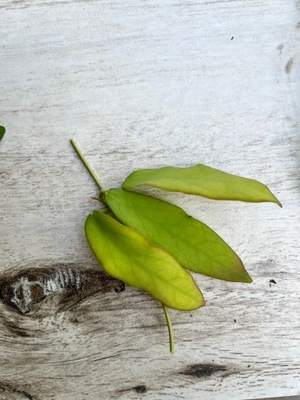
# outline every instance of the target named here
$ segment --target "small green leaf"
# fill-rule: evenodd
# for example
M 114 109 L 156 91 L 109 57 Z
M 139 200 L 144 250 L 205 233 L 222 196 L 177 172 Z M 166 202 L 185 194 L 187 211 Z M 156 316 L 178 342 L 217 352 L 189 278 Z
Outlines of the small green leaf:
M 0 126 L 0 139 L 1 141 L 5 133 L 6 129 L 2 126 Z
M 100 211 L 95 211 L 86 218 L 85 229 L 86 236 L 92 250 L 99 261 L 108 274 L 128 284 L 146 291 L 156 299 L 166 306 L 179 310 L 191 310 L 196 309 L 204 305 L 203 297 L 201 293 L 190 274 L 180 266 L 178 262 L 166 251 L 152 244 L 141 234 L 133 229 L 123 225 L 111 217 Z
M 200 164 L 195 166 L 186 168 L 170 167 L 165 167 L 157 169 L 144 169 L 138 170 L 132 173 L 127 177 L 122 186 L 125 190 L 130 190 L 142 185 L 148 185 L 160 188 L 165 190 L 198 195 L 212 199 L 223 200 L 237 200 L 251 202 L 273 202 L 281 206 L 280 202 L 272 193 L 267 186 L 255 180 L 229 174 L 207 166 Z
M 147 237 L 153 243 L 164 248 L 175 257 L 180 264 L 186 268 L 202 274 L 216 278 L 230 281 L 251 282 L 252 280 L 245 269 L 240 259 L 234 251 L 211 229 L 206 225 L 186 214 L 184 210 L 170 203 L 148 196 L 134 192 L 130 192 L 119 189 L 110 189 L 102 195 L 104 201 L 109 207 L 118 219 L 125 224 L 137 230 Z

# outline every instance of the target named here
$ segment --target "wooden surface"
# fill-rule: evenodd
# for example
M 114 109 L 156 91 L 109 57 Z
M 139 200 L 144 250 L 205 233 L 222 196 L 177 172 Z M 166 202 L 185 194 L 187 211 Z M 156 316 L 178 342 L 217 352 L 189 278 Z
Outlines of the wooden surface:
M 251 399 L 300 395 L 299 216 L 299 119 L 300 74 L 299 61 L 300 1 L 276 0 L 181 1 L 93 0 L 88 1 L 0 0 L 0 124 L 8 128 L 0 147 L 0 399 L 68 400 L 75 399 L 190 399 Z M 189 213 L 210 225 L 237 251 L 255 281 L 250 285 L 216 281 L 199 275 L 195 277 L 206 298 L 207 306 L 192 313 L 171 312 L 174 327 L 176 351 L 174 357 L 169 355 L 167 331 L 161 307 L 146 294 L 108 278 L 97 264 L 85 240 L 83 226 L 86 216 L 98 205 L 90 198 L 98 192 L 69 145 L 69 137 L 75 137 L 106 187 L 118 186 L 133 169 L 168 165 L 185 166 L 200 163 L 260 180 L 267 184 L 284 205 L 282 209 L 273 204 L 252 204 L 210 201 L 195 197 L 151 191 L 161 197 L 184 207 Z

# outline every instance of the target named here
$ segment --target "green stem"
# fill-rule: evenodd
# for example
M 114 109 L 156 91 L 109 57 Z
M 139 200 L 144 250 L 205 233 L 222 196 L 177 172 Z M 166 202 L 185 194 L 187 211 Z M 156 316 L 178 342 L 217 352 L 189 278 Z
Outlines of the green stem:
M 100 191 L 104 191 L 103 185 L 102 184 L 93 170 L 81 151 L 74 139 L 71 139 L 70 142 L 75 151 L 82 162 L 97 185 L 100 189 Z
M 167 309 L 165 305 L 163 303 L 162 305 L 164 312 L 167 324 L 169 336 L 170 354 L 174 354 L 174 338 L 173 333 L 171 320 Z

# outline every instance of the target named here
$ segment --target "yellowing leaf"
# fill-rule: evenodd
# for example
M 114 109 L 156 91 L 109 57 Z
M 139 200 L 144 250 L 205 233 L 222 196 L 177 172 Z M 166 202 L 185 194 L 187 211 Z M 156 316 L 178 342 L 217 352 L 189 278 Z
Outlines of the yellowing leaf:
M 152 197 L 137 193 L 118 189 L 111 189 L 103 194 L 103 200 L 109 207 L 120 221 L 129 226 L 136 229 L 144 235 L 152 242 L 164 248 L 175 257 L 180 264 L 186 268 L 202 274 L 216 278 L 230 281 L 251 282 L 252 280 L 245 269 L 240 259 L 234 251 L 211 229 L 206 225 L 188 215 L 180 208 L 167 202 Z
M 280 202 L 272 193 L 267 186 L 255 180 L 229 174 L 213 168 L 200 164 L 187 168 L 169 167 L 165 167 L 157 169 L 144 169 L 138 170 L 132 173 L 127 177 L 122 186 L 125 189 L 130 190 L 142 185 L 148 185 L 160 188 L 165 190 L 198 195 L 212 199 L 225 200 L 237 200 L 251 202 L 273 202 L 281 206 Z
M 108 274 L 128 284 L 144 290 L 166 306 L 183 311 L 196 309 L 205 304 L 201 293 L 190 274 L 180 266 L 178 262 L 166 251 L 150 243 L 142 234 L 131 228 L 123 225 L 114 219 L 100 211 L 95 211 L 86 218 L 85 229 L 86 236 L 92 250 Z

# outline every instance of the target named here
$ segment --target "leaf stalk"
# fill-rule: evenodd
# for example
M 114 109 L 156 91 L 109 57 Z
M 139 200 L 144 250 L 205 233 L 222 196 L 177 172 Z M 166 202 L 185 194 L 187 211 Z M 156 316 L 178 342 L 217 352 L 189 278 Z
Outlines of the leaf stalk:
M 170 352 L 172 354 L 174 354 L 174 339 L 172 325 L 170 317 L 168 310 L 164 304 L 162 304 L 163 309 L 165 316 L 167 324 L 169 336 L 169 340 Z
M 90 165 L 81 151 L 79 147 L 74 139 L 71 139 L 70 142 L 73 148 L 77 154 L 79 158 L 91 176 L 97 185 L 99 187 L 100 191 L 104 191 L 104 188 L 101 182 L 95 173 Z

